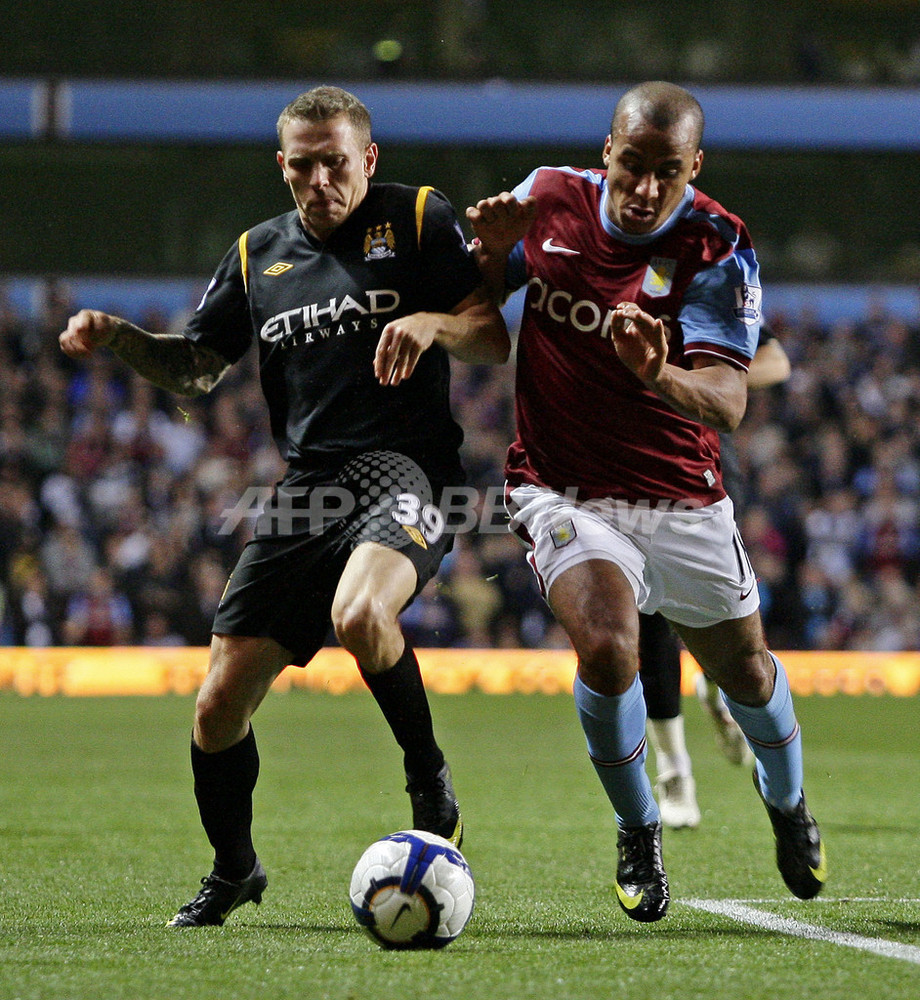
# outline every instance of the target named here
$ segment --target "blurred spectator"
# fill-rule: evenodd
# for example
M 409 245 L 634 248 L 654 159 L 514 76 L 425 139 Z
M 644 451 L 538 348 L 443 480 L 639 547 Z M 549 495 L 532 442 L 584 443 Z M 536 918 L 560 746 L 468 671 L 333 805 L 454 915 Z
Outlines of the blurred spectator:
M 191 566 L 191 577 L 193 597 L 183 616 L 184 620 L 184 633 L 191 645 L 210 645 L 211 623 L 227 583 L 228 572 L 219 555 L 212 550 L 204 550 L 195 557 Z
M 130 400 L 128 405 L 117 413 L 112 423 L 112 439 L 120 448 L 125 456 L 133 462 L 145 465 L 161 462 L 163 458 L 162 429 L 170 421 L 155 405 L 156 389 L 148 382 L 133 374 L 130 385 Z
M 462 627 L 458 617 L 457 610 L 447 590 L 436 577 L 431 580 L 404 613 L 401 619 L 401 625 L 407 641 L 415 648 L 436 647 L 450 647 L 465 644 Z M 444 566 L 448 565 L 452 557 L 448 556 Z
M 25 457 L 28 466 L 40 480 L 54 473 L 63 464 L 68 440 L 67 431 L 66 408 L 62 397 L 53 398 L 48 397 L 43 400 L 36 415 L 26 427 Z
M 61 635 L 59 630 L 60 610 L 51 594 L 46 575 L 37 559 L 29 554 L 22 554 L 14 564 L 10 580 L 9 603 L 10 626 L 14 640 L 18 644 L 34 647 L 54 646 L 60 643 Z
M 48 532 L 41 547 L 41 559 L 43 568 L 47 575 L 52 591 L 58 595 L 64 596 L 87 591 L 92 576 L 97 568 L 97 558 L 92 548 L 84 539 L 76 526 L 65 523 L 58 523 Z
M 160 612 L 152 611 L 142 619 L 140 645 L 158 647 L 177 647 L 186 644 L 183 636 L 171 629 L 169 619 Z
M 501 590 L 493 576 L 486 576 L 480 559 L 468 540 L 471 536 L 467 533 L 459 537 L 452 554 L 447 575 L 446 590 L 456 609 L 465 645 L 480 648 L 486 648 L 491 645 L 491 629 L 502 608 L 503 600 Z
M 200 423 L 194 401 L 183 400 L 181 405 L 176 402 L 167 413 L 167 419 L 163 422 L 157 422 L 152 429 L 152 435 L 162 455 L 163 468 L 175 475 L 181 475 L 190 471 L 207 446 L 207 433 Z
M 38 546 L 40 538 L 41 509 L 34 497 L 31 483 L 17 466 L 0 465 L 0 580 L 6 580 L 10 571 L 10 563 L 14 553 L 22 549 L 31 550 Z
M 855 494 L 850 490 L 841 487 L 829 493 L 822 505 L 815 504 L 806 516 L 805 529 L 808 546 L 805 555 L 806 562 L 816 567 L 834 584 L 844 585 L 851 579 L 855 566 L 855 558 L 860 530 L 860 521 L 856 506 Z
M 86 589 L 73 594 L 67 604 L 63 628 L 64 640 L 67 645 L 90 646 L 112 646 L 129 644 L 133 637 L 133 616 L 128 598 L 115 590 L 110 571 L 102 566 L 93 570 Z

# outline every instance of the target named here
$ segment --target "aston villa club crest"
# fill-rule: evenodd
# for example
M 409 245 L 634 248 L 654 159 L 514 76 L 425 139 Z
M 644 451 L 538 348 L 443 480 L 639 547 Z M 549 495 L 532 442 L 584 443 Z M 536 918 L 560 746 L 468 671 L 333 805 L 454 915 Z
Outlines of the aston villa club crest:
M 550 535 L 554 548 L 559 549 L 567 545 L 577 537 L 577 532 L 574 523 L 572 519 L 568 519 L 552 527 Z
M 645 273 L 641 290 L 650 297 L 663 297 L 670 294 L 677 263 L 676 259 L 657 257 L 652 257 Z
M 395 240 L 390 223 L 387 223 L 368 228 L 364 242 L 364 248 L 365 260 L 370 261 L 387 258 L 395 256 Z

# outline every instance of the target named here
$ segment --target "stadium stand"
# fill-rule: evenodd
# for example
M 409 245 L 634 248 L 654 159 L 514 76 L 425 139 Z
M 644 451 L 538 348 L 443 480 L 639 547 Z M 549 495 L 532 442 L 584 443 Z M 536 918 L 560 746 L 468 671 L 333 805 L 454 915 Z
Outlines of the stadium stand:
M 246 488 L 272 485 L 281 466 L 265 425 L 254 366 L 240 365 L 212 395 L 189 401 L 169 397 L 138 379 L 113 358 L 102 354 L 88 366 L 75 367 L 58 351 L 56 337 L 70 311 L 80 305 L 65 282 L 49 281 L 30 288 L 43 307 L 31 317 L 0 295 L 0 363 L 7 374 L 0 409 L 0 576 L 4 603 L 0 639 L 5 645 L 202 645 L 226 575 L 253 524 Z M 760 579 L 766 629 L 773 647 L 786 649 L 895 651 L 920 648 L 920 308 L 893 311 L 869 299 L 860 312 L 824 317 L 787 298 L 792 312 L 774 311 L 770 322 L 793 362 L 793 376 L 786 385 L 755 396 L 736 438 L 750 493 L 742 528 Z M 404 627 L 418 646 L 560 648 L 566 645 L 531 580 L 517 543 L 493 518 L 461 534 L 436 583 L 431 584 L 405 615 Z M 510 383 L 505 369 L 455 365 L 454 408 L 466 431 L 465 459 L 472 483 L 493 513 L 502 480 L 501 463 L 513 429 Z M 156 330 L 181 327 L 189 305 L 163 312 L 151 301 L 133 318 Z

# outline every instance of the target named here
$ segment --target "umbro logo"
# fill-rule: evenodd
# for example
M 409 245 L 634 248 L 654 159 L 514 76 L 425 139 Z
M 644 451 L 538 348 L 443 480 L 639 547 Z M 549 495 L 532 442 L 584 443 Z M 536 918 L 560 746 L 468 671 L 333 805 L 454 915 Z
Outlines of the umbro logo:
M 265 275 L 272 276 L 276 276 L 286 272 L 295 266 L 291 263 L 278 261 L 262 272 Z
M 552 238 L 548 238 L 542 243 L 542 248 L 545 252 L 554 253 L 558 253 L 574 255 L 580 255 L 580 251 L 575 250 L 562 246 L 555 245 Z

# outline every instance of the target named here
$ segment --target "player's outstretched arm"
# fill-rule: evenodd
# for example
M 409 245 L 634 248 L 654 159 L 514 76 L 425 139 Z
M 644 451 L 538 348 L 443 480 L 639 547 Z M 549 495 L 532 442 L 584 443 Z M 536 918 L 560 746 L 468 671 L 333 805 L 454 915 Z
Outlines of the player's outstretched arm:
M 138 373 L 158 387 L 180 395 L 193 396 L 208 392 L 215 387 L 230 366 L 227 361 L 214 351 L 196 344 L 180 334 L 152 334 L 121 318 L 95 310 L 83 309 L 69 319 L 66 330 L 59 336 L 59 344 L 64 354 L 76 359 L 86 359 L 97 349 L 106 347 Z
M 667 363 L 668 344 L 664 323 L 640 309 L 635 303 L 625 302 L 617 305 L 612 315 L 611 334 L 618 357 L 644 384 L 681 414 L 723 432 L 735 431 L 744 414 L 747 401 L 747 373 L 721 360 L 702 356 L 694 357 L 692 371 Z
M 495 302 L 502 302 L 506 296 L 505 279 L 505 269 L 508 256 L 513 248 L 526 234 L 536 215 L 537 203 L 535 197 L 529 196 L 519 201 L 511 192 L 503 192 L 499 195 L 481 200 L 474 206 L 467 208 L 465 213 L 471 224 L 476 237 L 474 252 L 486 285 Z
M 789 358 L 779 341 L 775 339 L 771 339 L 759 345 L 749 366 L 747 380 L 749 389 L 756 389 L 767 388 L 784 382 L 791 376 L 791 363 Z
M 381 333 L 374 361 L 375 375 L 382 385 L 397 385 L 412 374 L 420 356 L 433 343 L 437 343 L 459 360 L 474 364 L 500 364 L 506 361 L 510 352 L 510 340 L 503 316 L 484 288 L 480 288 L 458 304 L 450 314 L 425 312 L 412 314 L 388 323 Z

